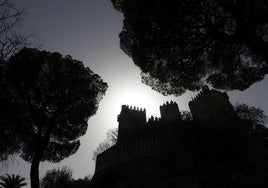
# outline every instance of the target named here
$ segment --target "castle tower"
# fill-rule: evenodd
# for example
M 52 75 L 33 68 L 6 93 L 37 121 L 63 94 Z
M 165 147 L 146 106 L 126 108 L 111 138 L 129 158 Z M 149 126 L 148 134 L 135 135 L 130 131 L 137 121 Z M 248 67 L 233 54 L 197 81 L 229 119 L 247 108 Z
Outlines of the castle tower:
M 181 116 L 178 106 L 176 102 L 170 101 L 172 102 L 167 102 L 164 104 L 160 106 L 160 110 L 161 118 L 163 122 L 169 122 L 167 123 L 173 122 L 177 122 L 181 120 Z
M 189 106 L 193 119 L 196 121 L 204 123 L 215 122 L 222 122 L 227 121 L 231 118 L 236 118 L 236 114 L 229 100 L 229 97 L 226 92 L 222 92 L 215 90 L 211 90 L 207 87 L 209 86 L 204 86 L 197 96 L 189 102 Z
M 118 142 L 125 143 L 131 142 L 135 140 L 138 136 L 141 130 L 145 127 L 146 123 L 146 113 L 145 109 L 141 109 L 134 107 L 133 108 L 125 105 L 122 105 L 121 112 L 118 116 L 119 127 L 118 130 Z

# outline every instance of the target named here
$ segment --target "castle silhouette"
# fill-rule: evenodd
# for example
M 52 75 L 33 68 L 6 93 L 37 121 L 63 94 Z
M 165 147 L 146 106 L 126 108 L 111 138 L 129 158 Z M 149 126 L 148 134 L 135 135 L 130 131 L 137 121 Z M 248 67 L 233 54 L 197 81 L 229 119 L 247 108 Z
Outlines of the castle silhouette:
M 237 116 L 230 102 L 227 93 L 208 88 L 208 86 L 204 86 L 197 96 L 189 102 L 189 106 L 192 116 L 192 120 L 183 120 L 180 111 L 176 102 L 167 102 L 160 106 L 160 110 L 161 118 L 152 117 L 146 122 L 146 110 L 141 108 L 131 107 L 122 104 L 121 112 L 118 116 L 118 139 L 116 144 L 97 156 L 96 162 L 95 173 L 92 180 L 93 187 L 112 187 L 116 188 L 153 187 L 172 187 L 172 183 L 177 182 L 178 174 L 185 173 L 187 169 L 192 168 L 187 158 L 193 154 L 186 154 L 193 151 L 184 148 L 184 143 L 191 142 L 189 139 L 197 131 L 196 127 L 218 124 L 224 124 L 232 119 L 236 119 Z M 182 157 L 179 153 L 185 153 Z

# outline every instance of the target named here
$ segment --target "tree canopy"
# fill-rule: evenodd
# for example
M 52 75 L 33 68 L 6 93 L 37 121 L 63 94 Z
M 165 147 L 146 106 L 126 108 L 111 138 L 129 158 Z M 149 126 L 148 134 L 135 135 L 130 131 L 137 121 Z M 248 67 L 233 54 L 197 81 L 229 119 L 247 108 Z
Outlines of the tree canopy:
M 51 188 L 66 187 L 72 180 L 73 182 L 73 173 L 72 169 L 69 168 L 65 166 L 64 167 L 57 169 L 48 170 L 43 178 L 42 177 L 41 183 L 41 187 L 44 188 Z
M 265 127 L 267 123 L 267 117 L 262 109 L 259 107 L 250 106 L 246 104 L 242 103 L 243 104 L 236 104 L 234 107 L 235 110 L 240 118 L 242 119 L 251 121 L 254 127 L 259 126 Z
M 73 177 L 73 173 L 72 169 L 65 166 L 64 167 L 57 169 L 48 170 L 43 178 L 42 177 L 41 184 L 41 188 L 63 188 L 61 187 L 68 188 L 86 188 L 90 187 L 90 184 L 91 180 L 87 175 L 86 177 L 82 179 L 80 178 L 76 180 Z
M 120 34 L 120 45 L 124 52 L 131 57 L 136 65 L 141 69 L 143 82 L 161 93 L 166 95 L 170 94 L 181 95 L 187 90 L 197 91 L 205 84 L 209 84 L 218 89 L 231 90 L 235 89 L 244 90 L 254 83 L 263 79 L 268 72 L 268 2 L 265 0 L 186 0 L 169 1 L 163 0 L 138 0 L 134 1 L 130 0 L 111 0 L 114 7 L 124 15 L 123 28 Z
M 22 158 L 31 163 L 31 183 L 33 188 L 39 186 L 39 177 L 38 168 L 40 161 L 45 161 L 58 162 L 72 154 L 78 150 L 80 143 L 78 138 L 86 133 L 89 117 L 95 114 L 98 108 L 98 105 L 104 94 L 107 88 L 107 84 L 98 75 L 93 73 L 88 67 L 84 67 L 83 63 L 74 59 L 70 56 L 63 57 L 61 54 L 44 51 L 40 51 L 36 49 L 24 48 L 18 53 L 11 57 L 7 63 L 3 66 L 2 72 L 0 102 L 1 100 L 0 111 L 4 113 L 1 116 L 1 127 L 4 131 L 0 133 L 6 135 L 6 138 L 11 135 L 10 140 L 10 146 L 14 146 L 15 150 L 10 150 L 8 141 L 6 150 L 11 153 L 16 152 L 20 154 Z M 6 152 L 1 150 L 1 155 Z
M 246 105 L 248 104 L 236 104 L 234 107 L 235 110 L 240 118 L 243 120 L 249 121 L 251 126 L 250 125 L 250 129 L 249 129 L 252 140 L 253 141 L 260 145 L 266 145 L 267 148 L 268 144 L 268 135 L 267 120 L 268 120 L 267 117 L 262 109 L 258 107 L 250 106 Z

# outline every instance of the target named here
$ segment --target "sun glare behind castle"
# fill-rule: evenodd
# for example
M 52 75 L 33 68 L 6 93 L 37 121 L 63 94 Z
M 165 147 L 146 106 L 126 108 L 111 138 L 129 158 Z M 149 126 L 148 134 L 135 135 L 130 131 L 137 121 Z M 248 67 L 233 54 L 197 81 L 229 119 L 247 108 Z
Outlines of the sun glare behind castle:
M 122 92 L 121 91 L 120 97 L 119 95 L 118 101 L 121 109 L 121 105 L 127 105 L 135 107 L 144 108 L 146 108 L 147 118 L 151 116 L 151 115 L 159 117 L 160 115 L 158 108 L 159 108 L 159 103 L 158 105 L 159 100 L 155 96 L 151 96 L 150 94 L 142 92 L 139 92 L 139 90 L 126 90 Z

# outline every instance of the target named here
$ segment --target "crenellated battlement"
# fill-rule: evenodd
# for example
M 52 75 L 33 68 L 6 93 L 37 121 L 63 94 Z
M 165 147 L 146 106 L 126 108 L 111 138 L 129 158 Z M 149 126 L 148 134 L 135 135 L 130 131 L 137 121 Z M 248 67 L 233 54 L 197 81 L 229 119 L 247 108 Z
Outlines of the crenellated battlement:
M 202 98 L 208 95 L 213 96 L 211 97 L 215 96 L 213 97 L 219 96 L 228 100 L 229 98 L 226 92 L 222 92 L 217 90 L 212 89 L 210 90 L 208 86 L 204 85 L 206 86 L 203 86 L 201 90 L 198 92 L 196 96 L 192 97 L 191 101 L 188 103 L 200 102 L 198 101 L 202 100 Z
M 200 99 L 200 98 L 203 94 L 203 93 L 202 89 L 196 96 L 192 97 L 191 101 L 189 102 L 195 102 Z
M 171 123 L 172 122 L 177 122 L 181 120 L 181 116 L 177 103 L 173 101 L 167 101 L 167 102 L 160 106 L 160 111 L 161 117 L 163 121 Z
M 122 119 L 131 120 L 138 120 L 147 122 L 146 121 L 146 110 L 143 108 L 141 108 L 133 106 L 126 105 L 122 105 L 121 110 L 121 112 L 118 117 L 118 121 L 122 121 Z
M 162 122 L 161 118 L 156 117 L 152 116 L 148 119 L 147 124 L 149 126 L 153 126 L 151 125 L 155 126 L 158 125 Z
M 145 108 L 136 107 L 136 106 L 122 105 L 122 110 L 136 111 L 139 112 L 145 112 L 146 111 Z
M 181 120 L 181 117 L 179 109 L 177 103 L 173 101 L 169 101 L 164 104 L 160 106 L 160 110 L 161 118 L 151 117 L 148 121 L 147 123 L 146 118 L 146 110 L 143 108 L 134 107 L 126 105 L 122 105 L 121 111 L 119 115 L 118 114 L 119 130 L 118 140 L 121 141 L 126 142 L 130 142 L 138 137 L 138 135 L 142 132 L 146 125 L 149 127 L 155 126 L 163 124 L 163 122 L 170 124 L 175 124 Z
M 172 101 L 165 101 L 167 102 L 159 106 L 162 107 L 173 105 L 177 105 L 177 103 L 171 100 Z
M 135 139 L 136 135 L 138 135 L 140 131 L 146 124 L 146 110 L 141 108 L 124 105 L 122 105 L 121 111 L 119 115 L 118 116 L 119 127 L 118 132 L 119 130 L 118 139 L 120 141 L 125 142 L 129 142 L 129 140 Z

